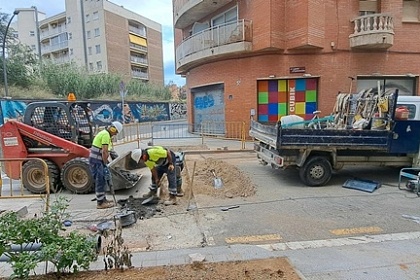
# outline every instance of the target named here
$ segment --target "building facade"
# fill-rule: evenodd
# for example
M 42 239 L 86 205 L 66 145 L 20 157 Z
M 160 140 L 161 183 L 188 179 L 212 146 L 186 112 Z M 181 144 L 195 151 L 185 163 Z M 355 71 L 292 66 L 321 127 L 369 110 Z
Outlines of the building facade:
M 391 87 L 398 87 L 403 95 L 418 95 L 418 81 L 420 70 L 420 1 L 382 0 L 349 1 L 339 0 L 297 0 L 291 1 L 269 0 L 173 0 L 174 25 L 175 29 L 176 73 L 186 77 L 189 116 L 188 120 L 197 131 L 205 121 L 225 123 L 241 121 L 249 122 L 251 118 L 272 124 L 285 115 L 295 114 L 311 120 L 314 110 L 320 110 L 322 116 L 332 113 L 338 92 L 358 92 L 364 89 L 378 87 L 382 90 Z M 220 125 L 218 133 L 226 133 L 224 126 Z
M 12 27 L 16 30 L 19 41 L 29 46 L 44 59 L 48 59 L 55 63 L 74 62 L 87 69 L 91 73 L 116 73 L 122 75 L 124 80 L 135 79 L 164 86 L 163 50 L 162 43 L 162 28 L 160 24 L 106 0 L 65 0 L 65 12 L 46 18 L 44 13 L 37 11 L 36 7 L 19 9 L 17 20 Z

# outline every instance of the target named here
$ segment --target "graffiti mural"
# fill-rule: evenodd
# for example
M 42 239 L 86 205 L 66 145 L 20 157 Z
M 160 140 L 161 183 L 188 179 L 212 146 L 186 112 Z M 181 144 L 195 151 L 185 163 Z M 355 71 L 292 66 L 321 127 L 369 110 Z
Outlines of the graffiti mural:
M 207 133 L 221 134 L 225 134 L 225 114 L 224 93 L 224 89 L 223 85 L 218 85 L 214 86 L 210 86 L 195 89 L 192 91 L 193 95 L 194 117 L 194 131 L 199 131 L 208 130 Z M 211 126 L 209 125 L 211 122 Z
M 184 119 L 186 118 L 187 110 L 187 105 L 184 103 L 170 103 L 169 105 L 169 109 L 170 119 L 174 120 L 179 119 Z
M 0 125 L 3 125 L 7 120 L 12 119 L 22 120 L 23 118 L 24 112 L 28 104 L 23 101 L 7 100 L 0 100 L 1 104 L 0 109 L 1 110 L 0 115 Z
M 113 101 L 90 101 L 88 104 L 92 113 L 93 125 L 98 126 L 102 126 L 110 124 L 113 121 L 118 121 L 125 124 L 140 122 L 173 120 L 186 119 L 187 115 L 186 104 L 182 103 L 148 102 L 127 102 L 122 107 L 121 102 Z M 27 104 L 35 101 L 32 100 L 1 100 L 0 124 L 2 124 L 9 119 L 15 119 L 22 120 Z M 59 102 L 63 102 L 63 100 L 56 100 Z

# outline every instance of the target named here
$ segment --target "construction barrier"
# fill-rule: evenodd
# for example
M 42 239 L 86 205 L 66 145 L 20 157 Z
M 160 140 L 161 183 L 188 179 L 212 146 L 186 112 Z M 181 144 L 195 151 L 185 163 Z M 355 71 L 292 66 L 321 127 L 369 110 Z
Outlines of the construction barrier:
M 45 209 L 47 212 L 49 208 L 50 198 L 50 185 L 48 165 L 45 162 L 45 161 L 39 158 L 18 158 L 10 159 L 0 158 L 1 171 L 0 184 L 0 199 L 30 198 L 45 198 Z M 22 166 L 24 162 L 29 160 L 34 161 L 39 161 L 43 167 L 43 171 L 34 172 L 30 175 L 34 177 L 40 182 L 45 183 L 46 188 L 46 192 L 42 194 L 33 194 L 26 190 L 21 180 L 22 176 Z
M 245 122 L 204 122 L 199 126 L 195 126 L 194 124 L 182 123 L 163 122 L 154 122 L 140 123 L 124 124 L 123 132 L 118 136 L 118 140 L 113 144 L 116 146 L 128 143 L 137 142 L 137 146 L 140 147 L 140 141 L 144 140 L 153 145 L 158 140 L 194 139 L 200 139 L 201 144 L 205 144 L 205 139 L 214 139 L 235 140 L 239 141 L 241 145 L 241 149 L 245 149 L 247 130 Z
M 201 135 L 207 137 L 230 140 L 237 140 L 241 142 L 241 149 L 245 149 L 246 137 L 247 134 L 246 129 L 246 123 L 242 121 L 234 122 L 224 122 L 206 121 L 201 124 Z

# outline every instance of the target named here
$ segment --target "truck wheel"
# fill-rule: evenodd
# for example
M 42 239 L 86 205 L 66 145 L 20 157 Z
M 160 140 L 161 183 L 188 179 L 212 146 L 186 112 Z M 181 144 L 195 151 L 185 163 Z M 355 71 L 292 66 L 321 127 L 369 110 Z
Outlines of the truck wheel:
M 94 180 L 89 166 L 89 162 L 87 158 L 75 158 L 66 163 L 63 167 L 61 173 L 61 180 L 65 188 L 74 193 L 84 194 L 92 192 L 94 188 Z
M 22 169 L 22 183 L 25 188 L 32 193 L 39 194 L 46 193 L 46 188 L 44 166 L 40 161 L 36 160 L 29 160 L 23 164 Z M 50 193 L 56 192 L 60 189 L 61 185 L 59 174 L 59 170 L 56 164 L 49 160 L 44 159 L 48 167 L 48 172 L 50 187 Z
M 311 186 L 321 186 L 327 184 L 331 178 L 332 172 L 332 168 L 330 162 L 324 157 L 312 157 L 305 163 L 303 167 L 300 168 L 299 172 L 300 178 L 306 185 Z

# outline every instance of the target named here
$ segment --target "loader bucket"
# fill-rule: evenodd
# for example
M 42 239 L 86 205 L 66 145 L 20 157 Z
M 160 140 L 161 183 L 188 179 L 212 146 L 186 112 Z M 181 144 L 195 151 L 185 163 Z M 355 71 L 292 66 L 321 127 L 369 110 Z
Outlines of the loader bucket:
M 108 164 L 108 166 L 111 172 L 112 178 L 113 189 L 115 190 L 128 189 L 134 187 L 140 180 L 143 176 L 145 172 L 150 172 L 143 162 L 140 164 L 136 164 L 131 158 L 131 151 L 124 154 L 119 155 L 115 160 Z

